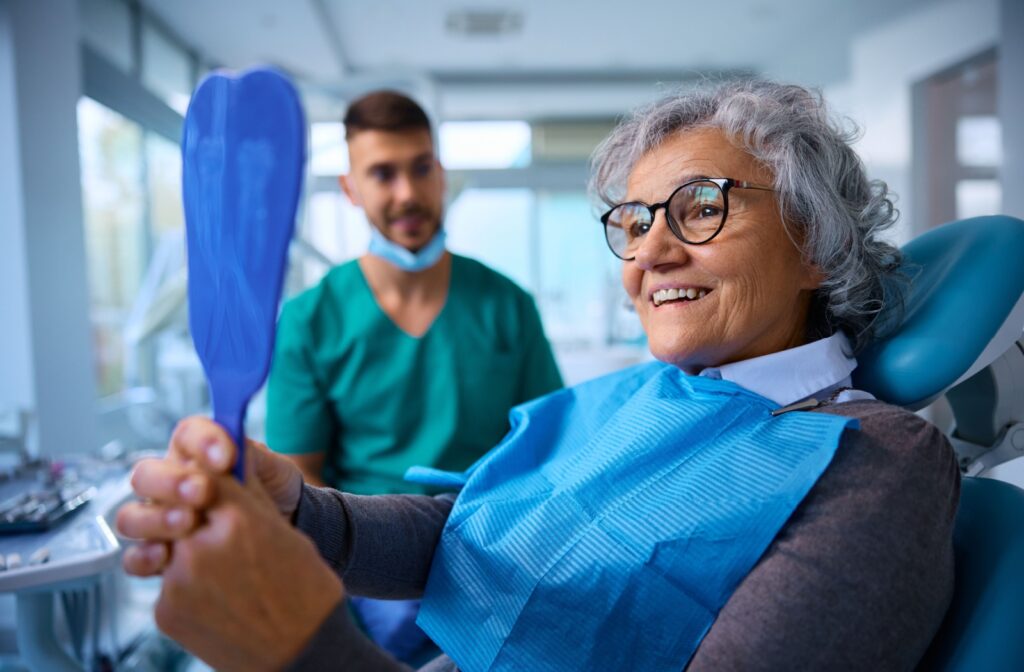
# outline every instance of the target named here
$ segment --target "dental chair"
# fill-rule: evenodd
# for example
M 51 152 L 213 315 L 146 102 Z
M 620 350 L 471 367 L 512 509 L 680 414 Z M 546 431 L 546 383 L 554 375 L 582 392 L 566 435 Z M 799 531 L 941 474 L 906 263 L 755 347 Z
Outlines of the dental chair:
M 1024 615 L 1024 476 L 1024 221 L 1002 215 L 962 220 L 933 229 L 905 245 L 906 267 L 914 282 L 898 329 L 860 354 L 853 384 L 886 401 L 917 411 L 945 393 L 953 412 L 954 424 L 949 434 L 963 473 L 961 499 L 954 532 L 956 588 L 948 615 L 918 668 L 926 670 L 1024 670 L 1024 639 L 1019 631 Z

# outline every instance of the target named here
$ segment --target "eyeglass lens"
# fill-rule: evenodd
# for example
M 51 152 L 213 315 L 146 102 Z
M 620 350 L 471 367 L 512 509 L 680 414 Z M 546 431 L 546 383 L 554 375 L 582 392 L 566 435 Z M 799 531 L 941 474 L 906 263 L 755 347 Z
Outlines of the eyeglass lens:
M 687 243 L 698 244 L 708 241 L 717 233 L 722 224 L 726 210 L 725 197 L 721 188 L 714 182 L 699 181 L 683 186 L 673 194 L 667 206 L 670 229 L 676 237 Z M 613 252 L 624 259 L 633 257 L 653 223 L 650 210 L 647 206 L 635 203 L 627 203 L 619 206 L 610 213 L 605 226 L 606 237 Z

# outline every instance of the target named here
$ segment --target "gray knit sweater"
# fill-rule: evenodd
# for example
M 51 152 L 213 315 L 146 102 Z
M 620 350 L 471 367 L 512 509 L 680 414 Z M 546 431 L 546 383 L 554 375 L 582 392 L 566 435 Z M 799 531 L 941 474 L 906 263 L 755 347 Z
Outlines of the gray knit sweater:
M 952 449 L 940 431 L 910 412 L 876 401 L 855 401 L 822 408 L 816 411 L 860 418 L 862 430 L 846 432 L 832 462 L 750 573 L 736 589 L 690 661 L 687 670 L 911 670 L 917 664 L 942 621 L 953 591 L 952 531 L 959 497 L 959 474 Z M 314 540 L 326 561 L 339 573 L 349 593 L 382 598 L 410 598 L 422 595 L 434 550 L 454 501 L 453 495 L 360 497 L 306 486 L 295 523 Z M 289 669 L 311 671 L 389 672 L 408 669 L 374 646 L 352 623 L 344 606 L 339 604 Z M 420 672 L 456 672 L 455 662 L 443 655 Z

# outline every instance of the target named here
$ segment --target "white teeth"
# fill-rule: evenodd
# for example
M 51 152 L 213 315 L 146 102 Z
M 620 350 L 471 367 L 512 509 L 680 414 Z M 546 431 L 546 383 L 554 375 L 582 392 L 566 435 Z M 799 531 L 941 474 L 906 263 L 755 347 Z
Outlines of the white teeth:
M 652 300 L 656 306 L 660 305 L 665 302 L 678 299 L 691 300 L 702 298 L 708 293 L 708 290 L 689 287 L 691 288 L 668 288 L 655 291 L 652 295 Z

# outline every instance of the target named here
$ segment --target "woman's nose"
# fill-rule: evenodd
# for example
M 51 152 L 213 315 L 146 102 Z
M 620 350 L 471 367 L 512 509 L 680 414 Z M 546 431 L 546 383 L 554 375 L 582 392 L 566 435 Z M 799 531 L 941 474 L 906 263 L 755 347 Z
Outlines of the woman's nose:
M 667 264 L 678 264 L 683 263 L 690 257 L 685 244 L 674 235 L 668 225 L 664 210 L 657 213 L 650 229 L 641 241 L 640 245 L 635 254 L 635 263 L 644 270 L 648 270 Z

